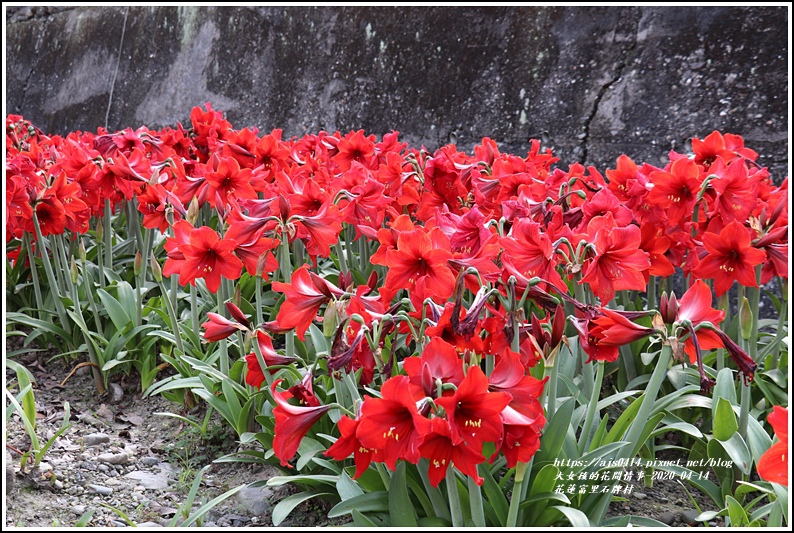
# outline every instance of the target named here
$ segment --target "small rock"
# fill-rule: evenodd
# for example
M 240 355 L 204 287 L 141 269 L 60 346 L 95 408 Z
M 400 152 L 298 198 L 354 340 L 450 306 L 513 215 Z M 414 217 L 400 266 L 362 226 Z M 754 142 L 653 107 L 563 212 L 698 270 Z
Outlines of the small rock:
M 269 498 L 273 493 L 272 488 L 264 487 L 246 487 L 235 494 L 236 503 L 240 511 L 253 516 L 263 515 L 270 507 Z
M 95 446 L 106 443 L 110 442 L 110 438 L 108 435 L 100 433 L 91 433 L 93 434 L 86 435 L 83 439 L 84 444 L 87 446 Z
M 669 499 L 665 497 L 660 497 L 659 500 L 660 503 L 663 504 L 669 503 Z
M 123 522 L 115 520 L 112 520 L 112 524 L 116 527 L 127 527 L 127 524 Z
M 148 466 L 153 466 L 159 463 L 160 461 L 158 458 L 149 456 L 145 457 L 140 460 L 143 465 Z
M 648 496 L 644 493 L 640 492 L 637 492 L 633 494 L 637 499 L 642 500 L 646 499 L 647 497 Z
M 124 396 L 124 392 L 120 385 L 116 383 L 110 383 L 110 398 L 109 400 L 111 404 L 116 404 L 120 403 Z
M 98 461 L 115 465 L 128 463 L 129 457 L 124 451 L 119 453 L 108 453 L 99 455 L 97 458 Z
M 663 523 L 667 525 L 673 525 L 676 519 L 676 513 L 671 512 L 667 512 L 660 515 L 659 514 L 658 520 Z
M 99 470 L 106 473 L 110 471 L 110 467 L 106 464 L 99 464 L 98 467 Z
M 108 422 L 113 422 L 115 416 L 113 412 L 106 404 L 102 404 L 96 411 L 96 415 Z
M 84 505 L 75 505 L 75 506 L 71 508 L 71 512 L 79 516 L 83 515 L 86 511 L 86 506 Z
M 167 489 L 170 485 L 170 481 L 168 475 L 165 473 L 155 474 L 151 472 L 139 471 L 134 471 L 125 475 L 124 478 L 134 479 L 142 489 Z
M 91 491 L 104 496 L 109 496 L 113 493 L 113 489 L 105 486 L 94 484 L 89 484 L 88 487 Z
M 162 524 L 156 522 L 146 521 L 148 522 L 139 523 L 138 522 L 137 527 L 142 527 L 146 528 L 151 527 L 163 527 Z
M 63 481 L 57 480 L 52 485 L 54 489 L 58 490 L 62 490 L 64 487 Z
M 718 525 L 716 521 L 710 521 L 708 522 L 709 526 L 713 527 L 717 527 L 717 525 Z
M 699 511 L 692 509 L 681 512 L 681 521 L 686 524 L 691 524 L 695 523 L 695 519 L 701 514 Z

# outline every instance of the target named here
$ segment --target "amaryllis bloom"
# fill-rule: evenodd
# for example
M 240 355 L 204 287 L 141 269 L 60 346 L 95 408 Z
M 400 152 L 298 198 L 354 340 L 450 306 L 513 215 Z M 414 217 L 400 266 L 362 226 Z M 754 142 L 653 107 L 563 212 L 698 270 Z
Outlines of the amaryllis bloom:
M 649 254 L 650 266 L 648 270 L 644 271 L 644 275 L 647 283 L 649 276 L 655 276 L 666 277 L 674 274 L 675 268 L 665 254 L 669 250 L 671 242 L 669 238 L 665 235 L 652 224 L 644 222 L 641 226 L 641 239 L 640 248 Z
M 690 321 L 694 327 L 703 322 L 708 322 L 716 326 L 724 319 L 725 311 L 712 309 L 712 295 L 711 290 L 706 283 L 701 280 L 695 280 L 683 297 L 676 302 L 673 295 L 668 302 L 668 306 L 672 305 L 675 309 L 668 309 L 668 315 L 674 315 L 676 322 Z M 723 347 L 722 343 L 717 335 L 711 330 L 701 328 L 696 332 L 699 346 L 702 350 L 709 350 Z M 696 359 L 696 351 L 691 338 L 687 338 L 684 349 L 689 357 L 689 362 L 694 364 Z
M 656 331 L 652 328 L 644 327 L 634 323 L 625 314 L 603 307 L 594 311 L 594 316 L 588 319 L 574 319 L 573 323 L 580 334 L 580 343 L 589 357 L 586 362 L 597 361 L 612 362 L 616 361 L 619 355 L 619 347 L 651 335 Z
M 707 252 L 693 272 L 696 277 L 714 279 L 714 285 L 716 296 L 720 296 L 729 290 L 734 281 L 738 281 L 742 285 L 748 287 L 757 287 L 755 271 L 755 266 L 764 262 L 766 258 L 765 251 L 752 247 L 750 231 L 742 224 L 734 220 L 723 228 L 719 234 L 708 232 L 703 234 L 703 244 Z
M 588 233 L 594 236 L 596 254 L 587 267 L 581 283 L 589 283 L 593 291 L 600 299 L 603 305 L 608 303 L 613 297 L 616 290 L 637 290 L 644 291 L 646 286 L 643 272 L 650 267 L 649 254 L 640 249 L 641 237 L 640 229 L 633 225 L 622 228 L 614 226 L 609 217 L 599 217 L 592 220 L 588 227 Z
M 424 437 L 430 430 L 431 422 L 418 409 L 412 395 L 406 394 L 409 384 L 409 378 L 403 375 L 399 375 L 386 380 L 381 389 L 382 398 L 367 397 L 362 404 L 360 422 L 355 434 L 363 447 L 382 451 L 384 460 L 389 469 L 394 470 L 398 459 L 404 459 L 416 465 L 420 457 L 419 447 Z
M 451 427 L 452 440 L 456 443 L 465 442 L 474 447 L 481 446 L 483 442 L 495 442 L 502 438 L 503 430 L 503 424 L 500 414 L 511 400 L 511 395 L 501 392 L 489 392 L 489 384 L 488 379 L 479 367 L 473 365 L 468 371 L 464 379 L 453 395 L 437 399 L 436 403 L 444 408 Z
M 788 409 L 780 406 L 774 406 L 773 411 L 766 419 L 772 426 L 778 441 L 771 446 L 761 457 L 757 465 L 757 470 L 760 477 L 764 480 L 780 484 L 784 486 L 788 486 L 788 464 L 789 450 L 788 433 L 789 429 L 788 416 Z
M 185 261 L 185 257 L 181 247 L 189 244 L 190 235 L 194 228 L 187 220 L 180 220 L 173 225 L 174 237 L 167 238 L 164 247 L 167 253 L 167 258 L 163 270 L 163 275 L 168 278 L 173 274 L 180 274 Z
M 397 249 L 389 250 L 386 255 L 385 265 L 388 269 L 384 285 L 388 290 L 397 291 L 401 289 L 413 289 L 419 279 L 425 278 L 427 286 L 432 288 L 437 301 L 446 301 L 453 293 L 455 282 L 455 277 L 446 263 L 452 256 L 448 248 L 435 246 L 429 234 L 424 229 L 418 228 L 414 230 L 401 232 L 397 239 Z
M 735 220 L 742 222 L 746 220 L 757 204 L 757 183 L 761 177 L 759 172 L 748 176 L 748 169 L 743 159 L 735 160 L 726 167 L 721 157 L 712 166 L 709 172 L 719 176 L 708 183 L 717 194 L 712 212 L 717 213 L 725 223 Z
M 278 379 L 271 385 L 271 392 L 277 405 L 273 410 L 275 421 L 273 448 L 275 454 L 280 460 L 282 466 L 290 466 L 289 462 L 295 455 L 302 439 L 313 426 L 331 407 L 330 405 L 320 405 L 308 407 L 293 405 L 287 401 L 293 396 L 289 391 L 278 393 L 275 388 L 282 380 Z
M 661 207 L 665 210 L 669 224 L 673 226 L 686 219 L 690 218 L 702 183 L 700 169 L 694 161 L 685 158 L 676 160 L 671 164 L 669 172 L 661 171 L 652 172 L 649 177 L 654 186 L 645 198 L 650 205 Z
M 183 244 L 179 247 L 185 258 L 180 273 L 180 284 L 195 283 L 196 278 L 204 278 L 209 291 L 215 294 L 218 290 L 221 282 L 221 276 L 233 280 L 239 278 L 243 267 L 242 262 L 233 253 L 237 246 L 237 242 L 229 239 L 220 239 L 216 231 L 209 227 L 204 226 L 190 231 L 189 244 Z
M 505 251 L 502 260 L 507 261 L 525 277 L 530 278 L 537 276 L 549 282 L 562 291 L 567 292 L 567 288 L 556 268 L 552 243 L 549 237 L 540 231 L 540 224 L 528 219 L 520 219 L 515 222 L 508 237 L 501 238 L 500 243 Z
M 374 170 L 373 165 L 377 168 L 377 160 L 374 159 L 375 139 L 375 135 L 365 136 L 363 129 L 356 132 L 352 132 L 341 139 L 337 145 L 338 153 L 331 158 L 339 167 L 342 172 L 349 170 L 352 162 L 356 161 L 362 164 L 366 167 Z
M 694 153 L 694 162 L 703 166 L 708 169 L 718 156 L 723 158 L 726 162 L 738 158 L 747 158 L 753 161 L 757 160 L 757 153 L 750 149 L 744 147 L 744 142 L 741 136 L 729 133 L 724 135 L 717 131 L 714 131 L 702 140 L 695 138 L 692 139 L 692 149 Z
M 464 378 L 463 361 L 453 346 L 449 344 L 440 338 L 435 337 L 427 344 L 420 357 L 409 357 L 403 360 L 403 367 L 409 378 L 411 387 L 417 400 L 426 396 L 434 398 L 438 396 L 438 383 L 450 383 L 458 386 Z
M 431 430 L 425 437 L 419 448 L 421 456 L 428 460 L 428 478 L 431 485 L 436 488 L 445 477 L 448 468 L 453 466 L 463 473 L 471 477 L 477 485 L 481 485 L 485 481 L 477 474 L 477 465 L 484 462 L 485 458 L 480 452 L 477 447 L 471 446 L 465 442 L 454 443 L 452 437 L 449 423 L 443 418 L 436 417 L 430 420 L 431 424 Z
M 356 435 L 358 426 L 361 419 L 359 418 L 354 420 L 345 416 L 339 419 L 338 424 L 339 430 L 341 435 L 334 444 L 325 451 L 324 455 L 332 458 L 337 461 L 341 461 L 347 459 L 352 453 L 356 467 L 356 471 L 353 479 L 360 477 L 367 469 L 371 462 L 382 462 L 382 451 L 377 449 L 370 449 L 363 446 Z
M 258 346 L 266 367 L 292 364 L 296 359 L 293 357 L 289 357 L 278 354 L 275 350 L 273 346 L 271 337 L 261 330 L 256 330 L 256 337 Z M 245 382 L 259 390 L 265 379 L 264 372 L 254 351 L 245 356 L 248 369 Z M 271 375 L 276 373 L 278 369 L 273 369 L 269 371 Z
M 301 340 L 305 340 L 305 334 L 323 304 L 330 300 L 331 295 L 322 283 L 322 278 L 317 282 L 308 269 L 308 265 L 304 265 L 293 272 L 290 283 L 272 282 L 273 291 L 285 293 L 286 299 L 279 310 L 276 321 L 281 328 L 294 329 Z
M 236 159 L 231 157 L 223 157 L 217 162 L 217 166 L 205 174 L 205 179 L 209 186 L 208 198 L 210 203 L 213 207 L 219 207 L 215 205 L 216 193 L 218 198 L 224 203 L 228 202 L 228 197 L 253 199 L 257 198 L 257 194 L 250 182 L 252 177 L 252 171 L 247 168 L 240 169 L 240 165 Z M 216 161 L 216 155 L 209 162 Z
M 236 321 L 232 321 L 216 313 L 208 312 L 207 315 L 209 320 L 200 326 L 205 329 L 203 339 L 213 342 L 227 338 L 238 331 L 246 331 L 247 327 Z

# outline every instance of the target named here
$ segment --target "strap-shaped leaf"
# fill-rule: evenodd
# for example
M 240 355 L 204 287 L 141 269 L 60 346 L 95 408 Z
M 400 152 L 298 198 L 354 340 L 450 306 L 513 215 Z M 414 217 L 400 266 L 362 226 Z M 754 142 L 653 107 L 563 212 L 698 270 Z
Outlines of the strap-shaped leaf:
M 272 515 L 272 521 L 274 526 L 279 526 L 297 506 L 310 499 L 320 496 L 328 496 L 332 494 L 328 493 L 300 493 L 289 496 L 281 501 L 273 508 Z
M 394 527 L 417 527 L 417 521 L 414 507 L 409 496 L 406 477 L 406 462 L 400 462 L 391 478 L 388 494 L 389 500 L 389 512 L 391 525 Z

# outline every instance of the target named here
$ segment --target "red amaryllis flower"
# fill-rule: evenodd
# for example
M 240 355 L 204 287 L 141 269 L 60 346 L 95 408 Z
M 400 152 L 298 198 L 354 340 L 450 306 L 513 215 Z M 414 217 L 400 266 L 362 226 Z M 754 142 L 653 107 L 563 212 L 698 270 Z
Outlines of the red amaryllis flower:
M 673 294 L 667 306 L 671 305 L 677 309 L 668 309 L 666 315 L 675 314 L 674 322 L 682 322 L 688 319 L 694 327 L 703 322 L 708 322 L 716 326 L 722 321 L 725 315 L 724 311 L 713 309 L 711 305 L 712 301 L 712 295 L 711 290 L 706 283 L 701 280 L 696 280 L 680 300 L 676 302 Z M 701 328 L 696 332 L 699 345 L 702 350 L 709 350 L 723 347 L 722 343 L 717 335 L 711 330 Z M 684 349 L 689 357 L 689 362 L 694 364 L 696 360 L 696 350 L 691 338 L 687 338 Z
M 414 392 L 417 400 L 427 396 L 433 398 L 437 397 L 438 388 L 437 381 L 444 383 L 450 383 L 458 386 L 464 378 L 462 359 L 453 346 L 449 344 L 440 338 L 436 337 L 432 339 L 425 348 L 420 357 L 409 357 L 403 360 L 403 368 L 409 377 L 411 388 Z
M 302 239 L 309 255 L 326 257 L 330 256 L 330 246 L 337 242 L 339 233 L 343 230 L 338 208 L 332 204 L 324 204 L 314 216 L 294 216 L 294 222 L 298 237 Z
M 428 287 L 432 287 L 436 301 L 446 301 L 453 293 L 455 282 L 455 278 L 446 261 L 451 258 L 451 253 L 448 248 L 435 246 L 429 234 L 424 229 L 418 228 L 411 231 L 404 231 L 397 237 L 397 249 L 387 251 L 385 265 L 389 269 L 386 276 L 384 287 L 395 292 L 401 289 L 413 289 L 418 279 L 425 278 Z M 445 237 L 439 230 L 435 230 L 439 236 Z
M 738 370 L 744 377 L 745 384 L 753 381 L 754 377 L 754 373 L 758 366 L 749 355 L 726 334 L 716 326 L 713 330 L 717 335 L 731 358 L 737 366 Z
M 308 407 L 292 405 L 287 401 L 293 396 L 289 391 L 281 392 L 276 392 L 276 387 L 282 380 L 277 380 L 270 386 L 273 397 L 277 405 L 273 410 L 275 421 L 273 448 L 275 454 L 280 460 L 282 466 L 290 466 L 289 462 L 294 456 L 302 439 L 317 421 L 330 409 L 331 405 L 320 405 Z
M 221 276 L 233 280 L 239 278 L 244 264 L 232 253 L 237 246 L 237 241 L 226 239 L 220 239 L 217 233 L 212 228 L 204 226 L 190 231 L 189 244 L 183 244 L 179 247 L 185 258 L 180 273 L 180 284 L 195 283 L 195 279 L 204 277 L 208 290 L 215 294 L 220 287 Z
M 211 342 L 219 341 L 227 338 L 238 331 L 244 331 L 248 329 L 247 327 L 238 322 L 227 319 L 221 315 L 209 311 L 207 314 L 209 320 L 200 326 L 205 329 L 203 338 Z
M 606 304 L 612 299 L 616 290 L 645 290 L 646 285 L 643 272 L 650 267 L 649 254 L 639 249 L 641 238 L 640 229 L 633 225 L 622 228 L 614 227 L 611 216 L 594 218 L 588 226 L 588 233 L 594 236 L 596 255 L 589 265 L 580 283 L 589 283 L 594 293 Z
M 651 275 L 656 276 L 666 277 L 671 275 L 675 272 L 675 268 L 665 254 L 669 250 L 671 242 L 669 238 L 662 233 L 657 227 L 652 224 L 646 222 L 641 225 L 641 236 L 640 249 L 649 254 L 650 266 L 648 270 L 644 271 L 644 275 L 647 283 Z
M 484 479 L 477 474 L 477 465 L 485 461 L 485 457 L 473 447 L 464 442 L 453 442 L 449 423 L 443 418 L 437 418 L 430 419 L 431 425 L 431 430 L 425 437 L 419 448 L 421 456 L 428 459 L 428 477 L 431 485 L 436 488 L 444 478 L 449 467 L 453 466 L 463 473 L 471 477 L 478 485 L 482 485 Z
M 411 395 L 406 393 L 409 386 L 409 377 L 402 375 L 389 378 L 381 388 L 382 398 L 367 397 L 361 407 L 362 416 L 355 434 L 364 448 L 382 451 L 385 463 L 393 471 L 396 467 L 397 460 L 402 458 L 416 465 L 420 457 L 419 448 L 423 438 L 430 430 L 431 423 L 419 410 Z
M 543 425 L 520 425 L 504 424 L 504 437 L 501 443 L 501 447 L 494 454 L 491 458 L 492 461 L 500 451 L 504 454 L 508 468 L 514 468 L 518 462 L 528 462 L 539 449 L 541 432 L 539 428 Z
M 580 342 L 589 356 L 586 362 L 597 361 L 613 362 L 617 360 L 620 346 L 630 343 L 648 336 L 656 331 L 652 328 L 643 327 L 632 322 L 625 316 L 619 312 L 604 308 L 598 308 L 595 312 L 595 316 L 588 320 L 575 319 L 573 322 L 580 334 Z
M 374 170 L 373 165 L 377 168 L 377 159 L 374 158 L 375 140 L 375 135 L 365 136 L 363 130 L 350 133 L 340 140 L 337 145 L 338 153 L 331 158 L 339 167 L 342 172 L 349 170 L 352 162 L 357 161 L 366 167 Z
M 726 167 L 721 157 L 711 166 L 710 173 L 719 176 L 715 179 L 711 180 L 709 184 L 717 194 L 715 204 L 712 211 L 718 214 L 725 223 L 735 220 L 743 223 L 754 209 L 757 202 L 757 183 L 761 177 L 759 172 L 748 177 L 748 170 L 744 160 L 735 160 Z
M 247 168 L 241 169 L 237 160 L 231 157 L 224 157 L 218 162 L 214 170 L 206 173 L 205 179 L 209 185 L 208 197 L 210 204 L 214 207 L 218 207 L 215 202 L 216 196 L 224 203 L 228 202 L 228 197 L 253 199 L 257 198 L 257 193 L 251 185 L 252 171 Z M 216 161 L 217 155 L 211 158 L 210 163 Z
M 702 183 L 702 180 L 699 167 L 692 161 L 684 158 L 674 161 L 671 165 L 669 172 L 661 171 L 652 172 L 649 177 L 653 184 L 653 187 L 646 197 L 648 203 L 662 208 L 666 211 L 669 224 L 674 226 L 692 214 L 694 205 Z
M 744 142 L 741 136 L 733 134 L 726 134 L 723 136 L 719 131 L 714 131 L 702 140 L 695 138 L 692 139 L 692 147 L 694 154 L 694 162 L 703 166 L 708 169 L 718 156 L 723 158 L 726 162 L 738 158 L 747 158 L 753 161 L 757 158 L 757 153 L 750 149 L 744 147 Z
M 719 235 L 710 232 L 704 233 L 702 238 L 707 254 L 700 262 L 694 271 L 695 276 L 702 278 L 710 278 L 714 279 L 715 292 L 718 297 L 728 291 L 735 280 L 746 287 L 757 287 L 756 278 L 754 267 L 766 259 L 765 251 L 752 247 L 750 233 L 744 225 L 734 220 L 723 228 Z
M 547 281 L 562 291 L 567 292 L 567 288 L 556 268 L 551 239 L 545 234 L 541 233 L 539 224 L 528 219 L 518 219 L 513 226 L 509 237 L 501 238 L 500 243 L 506 252 L 502 259 L 508 262 L 525 277 L 530 278 L 537 276 Z
M 343 417 L 339 419 L 338 425 L 341 435 L 334 444 L 323 453 L 327 456 L 332 458 L 337 461 L 341 461 L 347 459 L 352 453 L 356 467 L 356 471 L 353 479 L 360 477 L 367 469 L 372 461 L 378 462 L 382 462 L 382 451 L 377 449 L 370 449 L 363 446 L 356 435 L 360 418 L 354 420 L 347 417 Z
M 320 307 L 330 299 L 332 294 L 328 290 L 329 284 L 320 278 L 317 282 L 308 269 L 308 265 L 304 265 L 293 272 L 290 283 L 272 282 L 273 291 L 285 293 L 286 298 L 277 315 L 276 321 L 281 328 L 294 329 L 301 340 L 305 340 L 305 333 L 315 318 Z
M 508 408 L 516 411 L 527 419 L 522 421 L 536 425 L 540 430 L 545 424 L 542 407 L 538 399 L 542 392 L 547 379 L 539 380 L 529 375 L 524 375 L 525 369 L 521 362 L 519 354 L 508 349 L 502 353 L 489 379 L 489 391 L 510 393 L 511 399 Z M 507 417 L 503 411 L 503 420 Z
M 788 418 L 788 409 L 780 406 L 774 406 L 773 412 L 769 414 L 767 420 L 772 426 L 778 441 L 771 446 L 760 458 L 757 467 L 758 474 L 764 480 L 780 484 L 784 486 L 788 486 L 788 455 L 789 457 L 788 438 L 789 425 Z
M 295 357 L 288 357 L 278 354 L 273 347 L 271 337 L 261 330 L 257 330 L 256 335 L 259 348 L 266 367 L 291 364 L 295 361 Z M 246 383 L 259 389 L 265 378 L 263 370 L 254 351 L 245 356 L 248 367 L 248 371 L 246 377 Z M 278 369 L 273 369 L 269 371 L 271 375 L 277 372 Z
M 510 395 L 502 392 L 488 392 L 489 384 L 488 379 L 479 367 L 473 366 L 469 370 L 454 395 L 437 399 L 436 403 L 445 409 L 452 431 L 453 442 L 458 443 L 465 441 L 470 445 L 476 447 L 481 446 L 483 442 L 495 442 L 502 438 L 503 426 L 500 414 L 511 400 Z

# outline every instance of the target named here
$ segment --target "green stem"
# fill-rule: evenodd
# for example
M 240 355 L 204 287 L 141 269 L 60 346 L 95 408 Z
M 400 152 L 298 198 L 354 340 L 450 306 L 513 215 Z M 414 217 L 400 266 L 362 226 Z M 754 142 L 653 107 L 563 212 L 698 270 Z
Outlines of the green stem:
M 191 326 L 194 331 L 199 331 L 200 324 L 199 323 L 199 311 L 197 301 L 197 290 L 196 286 L 191 284 L 189 290 L 191 305 L 190 314 L 191 312 Z
M 730 307 L 728 297 L 728 293 L 726 292 L 717 299 L 717 309 L 722 310 L 725 314 L 723 321 L 723 325 L 724 323 L 726 328 L 730 321 Z M 725 367 L 725 349 L 720 347 L 717 351 L 716 369 L 717 373 Z
M 450 464 L 447 469 L 445 478 L 452 524 L 453 527 L 463 527 L 463 514 L 459 495 L 454 467 Z
M 176 347 L 180 354 L 185 354 L 184 346 L 183 346 L 178 317 L 170 295 L 168 290 L 166 290 L 165 285 L 162 281 L 158 282 L 161 291 L 164 295 L 168 313 L 171 319 L 173 332 L 175 337 Z M 176 275 L 171 275 L 172 288 L 176 279 Z
M 600 391 L 603 379 L 605 361 L 598 361 L 598 365 L 596 373 L 594 388 L 590 398 L 584 426 L 583 426 L 578 445 L 580 456 L 583 455 L 589 441 L 598 401 L 600 396 Z
M 744 441 L 747 442 L 748 419 L 751 406 L 751 391 L 749 383 L 745 383 L 745 379 L 741 379 L 740 414 L 738 428 L 739 433 Z
M 220 370 L 225 376 L 229 376 L 229 366 L 228 347 L 226 338 L 219 341 L 220 361 Z M 221 278 L 221 282 L 217 296 L 218 309 L 217 312 L 220 315 L 228 318 L 225 309 L 224 303 L 226 299 L 226 280 Z
M 513 528 L 517 526 L 517 522 L 519 506 L 522 500 L 521 495 L 523 491 L 524 479 L 529 467 L 529 463 L 520 462 L 516 464 L 515 476 L 515 480 L 511 497 L 506 524 L 505 523 L 506 528 Z
M 782 338 L 784 329 L 787 323 L 787 308 L 788 300 L 787 285 L 781 277 L 778 277 L 779 292 L 781 295 L 781 308 L 776 333 L 776 338 Z M 772 364 L 772 368 L 777 368 L 779 367 L 778 363 L 780 354 L 780 342 L 778 342 L 773 353 Z
M 112 268 L 113 264 L 112 259 L 113 259 L 112 248 L 112 233 L 111 235 L 112 228 L 111 221 L 112 211 L 110 201 L 107 197 L 105 200 L 105 205 L 103 221 L 103 226 L 104 230 L 103 234 L 104 242 L 105 263 L 108 268 Z
M 656 284 L 657 280 L 656 276 L 650 276 L 647 289 L 647 305 L 646 309 L 650 310 L 657 308 L 656 295 Z
M 282 277 L 284 283 L 290 283 L 292 271 L 289 243 L 286 233 L 282 235 L 283 239 L 280 245 L 281 248 L 280 253 L 280 266 Z M 286 348 L 286 357 L 292 357 L 294 353 L 294 339 L 295 333 L 293 329 L 285 334 Z
M 52 295 L 59 318 L 64 326 L 70 323 L 61 299 L 57 281 L 53 272 L 46 246 L 42 235 L 38 219 L 34 209 L 33 216 L 33 222 L 40 254 L 47 278 L 53 294 Z
M 348 272 L 348 267 L 344 249 L 342 245 L 341 240 L 338 240 L 333 246 L 336 252 L 339 262 L 340 272 L 346 276 Z
M 97 309 L 93 292 L 93 281 L 87 260 L 82 260 L 83 274 L 83 287 L 94 317 L 95 327 L 100 336 L 104 337 L 104 333 L 102 323 L 99 317 L 98 309 Z
M 758 345 L 758 325 L 760 300 L 761 286 L 761 275 L 762 265 L 758 264 L 755 268 L 756 282 L 758 286 L 750 289 L 750 301 L 752 313 L 752 322 L 751 333 L 749 341 L 749 350 L 748 354 L 750 358 L 756 361 Z
M 451 522 L 451 515 L 447 503 L 444 499 L 442 492 L 436 487 L 432 487 L 429 482 L 428 473 L 429 465 L 427 459 L 421 458 L 417 466 L 417 470 L 419 474 L 426 492 L 431 501 L 436 516 Z M 480 464 L 478 467 L 487 466 Z
M 551 420 L 553 418 L 556 411 L 556 405 L 558 381 L 558 373 L 559 363 L 558 359 L 560 355 L 559 350 L 563 349 L 561 344 L 552 362 L 550 378 L 548 384 L 548 392 L 546 410 L 546 416 L 547 420 Z
M 256 289 L 255 300 L 256 306 L 255 323 L 255 327 L 257 327 L 263 323 L 263 319 L 262 288 L 262 276 L 258 274 L 256 278 Z
M 40 320 L 41 318 L 41 314 L 44 307 L 38 275 L 34 252 L 33 251 L 29 233 L 25 232 L 23 235 L 22 244 L 26 251 L 28 257 L 28 261 L 30 265 L 32 281 L 33 283 L 36 303 L 37 307 L 37 315 Z M 21 257 L 16 260 L 21 260 Z

